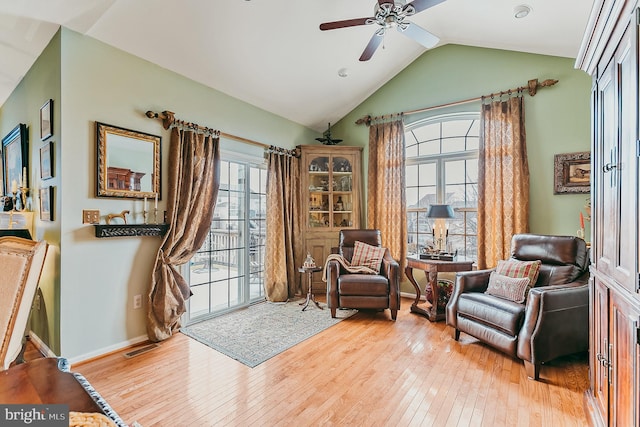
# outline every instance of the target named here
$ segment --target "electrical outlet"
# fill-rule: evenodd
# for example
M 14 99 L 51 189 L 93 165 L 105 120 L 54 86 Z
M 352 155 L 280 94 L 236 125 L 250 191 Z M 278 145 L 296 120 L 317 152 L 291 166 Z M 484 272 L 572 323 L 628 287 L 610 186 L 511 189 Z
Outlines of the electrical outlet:
M 82 211 L 83 215 L 83 224 L 97 224 L 99 223 L 100 215 L 100 211 L 98 210 L 84 210 Z
M 133 302 L 133 308 L 136 309 L 140 309 L 142 306 L 142 297 L 139 293 L 138 295 L 134 295 Z

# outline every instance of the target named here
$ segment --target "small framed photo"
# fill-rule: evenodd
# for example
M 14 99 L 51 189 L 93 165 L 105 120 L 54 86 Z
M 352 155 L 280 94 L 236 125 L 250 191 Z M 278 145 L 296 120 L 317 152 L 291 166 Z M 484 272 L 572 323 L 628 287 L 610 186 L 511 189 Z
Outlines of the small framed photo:
M 40 176 L 42 180 L 49 179 L 53 177 L 53 153 L 54 155 L 53 141 L 50 141 L 40 148 Z
M 55 187 L 51 186 L 40 188 L 40 219 L 44 221 L 54 221 L 53 201 L 54 193 L 54 188 Z
M 554 194 L 586 194 L 590 193 L 591 171 L 590 152 L 579 152 L 575 153 L 556 154 L 554 160 Z
M 49 99 L 40 109 L 40 139 L 44 140 L 53 135 L 53 100 Z

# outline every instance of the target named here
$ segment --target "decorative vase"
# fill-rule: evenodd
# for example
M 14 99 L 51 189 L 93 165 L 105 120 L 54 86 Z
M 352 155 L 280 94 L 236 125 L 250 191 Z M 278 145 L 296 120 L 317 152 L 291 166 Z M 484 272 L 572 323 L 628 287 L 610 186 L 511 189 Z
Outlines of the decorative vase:
M 437 310 L 444 310 L 450 298 L 453 288 L 454 283 L 450 280 L 442 279 L 437 280 L 438 291 L 438 295 Z M 425 294 L 427 301 L 433 304 L 433 298 L 431 286 L 426 286 Z

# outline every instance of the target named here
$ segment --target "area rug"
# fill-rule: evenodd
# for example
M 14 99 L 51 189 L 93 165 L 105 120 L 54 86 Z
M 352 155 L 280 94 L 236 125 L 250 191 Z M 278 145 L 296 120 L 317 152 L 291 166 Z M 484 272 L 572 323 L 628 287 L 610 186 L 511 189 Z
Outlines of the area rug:
M 322 331 L 357 313 L 357 310 L 338 310 L 335 320 L 327 308 L 321 310 L 311 305 L 303 312 L 299 303 L 305 300 L 283 303 L 261 303 L 220 316 L 181 328 L 182 333 L 252 368 Z

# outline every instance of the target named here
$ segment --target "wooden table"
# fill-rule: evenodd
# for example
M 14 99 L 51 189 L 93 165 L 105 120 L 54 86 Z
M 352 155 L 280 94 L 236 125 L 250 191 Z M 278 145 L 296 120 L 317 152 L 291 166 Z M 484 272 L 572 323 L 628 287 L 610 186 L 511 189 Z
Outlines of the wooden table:
M 25 363 L 13 366 L 7 370 L 0 372 L 0 402 L 4 404 L 63 404 L 68 405 L 70 411 L 83 412 L 93 412 L 104 413 L 100 407 L 92 398 L 72 373 L 60 371 L 58 367 L 58 358 L 39 358 Z
M 306 301 L 299 304 L 303 305 L 302 312 L 308 307 L 310 302 L 313 302 L 318 309 L 324 309 L 320 305 L 315 299 L 312 290 L 313 273 L 316 272 L 322 271 L 322 267 L 300 267 L 299 272 L 308 274 L 308 290 L 307 294 Z
M 421 259 L 413 257 L 407 257 L 407 266 L 404 271 L 407 277 L 413 285 L 416 291 L 416 295 L 415 300 L 411 306 L 409 311 L 424 315 L 431 321 L 438 321 L 445 319 L 445 312 L 437 308 L 437 303 L 439 295 L 439 288 L 437 284 L 437 274 L 440 272 L 447 272 L 472 271 L 473 261 L 449 261 Z M 419 306 L 421 294 L 421 291 L 413 275 L 413 269 L 418 269 L 424 271 L 428 281 L 427 286 L 431 287 L 432 298 L 433 304 L 427 302 L 428 305 L 424 308 Z

